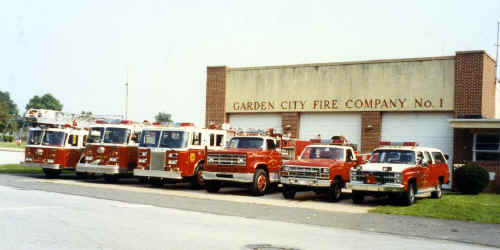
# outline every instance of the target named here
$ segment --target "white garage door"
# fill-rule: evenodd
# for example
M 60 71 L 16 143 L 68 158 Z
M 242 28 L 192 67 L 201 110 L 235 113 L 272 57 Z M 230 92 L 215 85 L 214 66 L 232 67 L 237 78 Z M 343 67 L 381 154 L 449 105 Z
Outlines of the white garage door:
M 266 130 L 270 128 L 277 130 L 282 130 L 281 123 L 281 114 L 229 114 L 229 122 L 232 128 L 239 129 L 237 128 L 246 129 L 261 129 Z
M 300 116 L 300 127 L 299 138 L 306 139 L 317 138 L 318 134 L 320 135 L 322 139 L 328 139 L 334 136 L 344 136 L 349 142 L 357 144 L 359 149 L 361 146 L 361 113 L 302 113 Z
M 384 113 L 382 116 L 382 126 L 381 141 L 388 141 L 397 142 L 412 141 L 417 142 L 420 146 L 437 148 L 450 156 L 449 162 L 451 167 L 453 148 L 453 131 L 448 120 L 453 118 L 453 113 Z

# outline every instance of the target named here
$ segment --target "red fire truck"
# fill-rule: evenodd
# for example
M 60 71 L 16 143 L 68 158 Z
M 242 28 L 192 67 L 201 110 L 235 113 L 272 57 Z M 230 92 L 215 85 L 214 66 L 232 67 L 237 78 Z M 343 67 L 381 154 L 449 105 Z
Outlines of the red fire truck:
M 101 121 L 97 124 L 90 127 L 87 139 L 87 144 L 85 150 L 85 157 L 83 163 L 77 164 L 76 170 L 78 173 L 97 174 L 103 174 L 105 181 L 110 183 L 117 182 L 121 175 L 132 175 L 137 163 L 138 142 L 140 134 L 144 125 L 127 120 Z
M 349 174 L 351 168 L 363 163 L 362 156 L 357 157 L 356 146 L 348 143 L 344 137 L 338 136 L 334 136 L 331 141 L 324 143 L 310 145 L 305 148 L 298 160 L 293 161 L 289 161 L 283 164 L 281 171 L 281 182 L 283 185 L 283 196 L 287 199 L 293 199 L 297 191 L 314 191 L 318 194 L 323 193 L 327 193 L 330 201 L 338 201 L 341 197 L 342 189 L 349 180 Z
M 219 191 L 222 183 L 241 183 L 249 185 L 251 192 L 255 195 L 262 195 L 269 191 L 271 184 L 278 184 L 280 180 L 279 175 L 282 162 L 282 152 L 280 146 L 285 143 L 286 139 L 283 139 L 281 135 L 275 134 L 271 130 L 267 135 L 261 132 L 244 132 L 232 138 L 225 149 L 216 151 L 212 150 L 207 152 L 207 160 L 203 172 L 203 177 L 205 181 L 205 187 L 208 192 L 214 193 Z M 289 156 L 290 154 L 284 152 L 284 155 Z
M 25 158 L 21 165 L 25 166 L 42 168 L 47 177 L 53 178 L 58 177 L 63 169 L 69 170 L 73 170 L 81 159 L 83 154 L 83 150 L 87 134 L 86 126 L 94 122 L 95 117 L 86 115 L 72 114 L 66 113 L 59 111 L 39 109 L 29 109 L 25 115 L 25 121 L 29 124 L 36 127 L 30 128 L 25 149 Z
M 152 186 L 161 186 L 165 183 L 186 182 L 190 182 L 193 188 L 198 188 L 202 187 L 204 183 L 201 174 L 205 159 L 205 148 L 212 150 L 219 150 L 223 148 L 233 133 L 232 131 L 217 129 L 209 129 L 197 128 L 191 123 L 181 123 L 176 126 L 157 126 L 148 128 L 142 131 L 139 144 L 138 159 L 137 168 L 133 170 L 135 176 L 148 178 Z
M 414 203 L 416 194 L 431 194 L 431 198 L 441 198 L 442 194 L 441 186 L 449 182 L 448 156 L 443 154 L 439 149 L 423 147 L 419 147 L 415 142 L 394 143 L 388 142 L 381 142 L 382 147 L 376 149 L 371 155 L 367 163 L 351 169 L 349 186 L 352 190 L 352 198 L 354 203 L 361 203 L 366 195 L 376 196 L 389 195 L 389 198 L 399 200 L 406 205 L 410 205 Z

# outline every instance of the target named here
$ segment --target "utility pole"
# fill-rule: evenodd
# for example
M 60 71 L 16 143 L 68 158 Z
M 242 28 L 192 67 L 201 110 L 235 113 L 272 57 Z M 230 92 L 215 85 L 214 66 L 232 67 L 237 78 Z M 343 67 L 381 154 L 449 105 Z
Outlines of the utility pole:
M 126 84 L 125 82 L 126 91 L 125 106 L 125 120 L 128 120 L 128 88 L 129 74 L 129 70 L 127 66 Z
M 500 21 L 498 21 L 497 24 L 497 40 L 495 46 L 496 46 L 496 50 L 495 67 L 495 79 L 498 80 L 497 74 L 498 72 L 498 58 L 500 43 L 499 44 L 500 36 Z

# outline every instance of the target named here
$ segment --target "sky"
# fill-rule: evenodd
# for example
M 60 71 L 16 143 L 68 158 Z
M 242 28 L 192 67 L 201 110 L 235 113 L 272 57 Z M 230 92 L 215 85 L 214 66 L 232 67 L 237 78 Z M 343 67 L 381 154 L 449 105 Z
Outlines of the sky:
M 91 111 L 95 114 L 125 114 L 125 85 L 128 70 L 129 96 L 129 118 L 136 121 L 153 120 L 158 111 L 170 113 L 175 121 L 191 122 L 204 127 L 205 105 L 206 67 L 224 65 L 235 67 L 351 61 L 454 55 L 456 51 L 484 50 L 494 59 L 496 52 L 497 23 L 500 19 L 500 0 L 470 1 L 336 1 L 332 0 L 320 1 L 259 1 L 219 1 L 105 0 L 67 1 L 63 0 L 27 1 L 20 0 L 14 1 L 0 0 L 0 90 L 9 92 L 22 114 L 31 96 L 51 93 L 63 103 L 65 112 Z

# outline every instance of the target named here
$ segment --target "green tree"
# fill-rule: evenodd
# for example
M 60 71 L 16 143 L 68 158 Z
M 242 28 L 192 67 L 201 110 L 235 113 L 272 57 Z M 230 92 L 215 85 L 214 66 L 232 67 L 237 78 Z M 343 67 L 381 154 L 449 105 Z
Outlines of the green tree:
M 172 117 L 170 113 L 160 112 L 155 116 L 155 121 L 158 122 L 172 122 Z
M 10 97 L 10 96 L 9 92 L 5 91 L 5 92 L 0 91 L 0 103 L 1 103 L 5 102 L 7 106 L 7 110 L 9 114 L 13 115 L 15 117 L 19 116 L 19 114 L 17 106 L 12 100 Z
M 2 132 L 3 133 L 9 125 L 10 121 L 13 120 L 13 115 L 9 114 L 8 109 L 8 103 L 4 101 L 5 102 L 0 102 L 0 132 Z
M 30 99 L 28 104 L 26 106 L 26 110 L 33 108 L 38 109 L 47 109 L 52 110 L 61 111 L 63 107 L 59 100 L 52 96 L 52 95 L 48 93 L 40 97 L 37 95 Z

